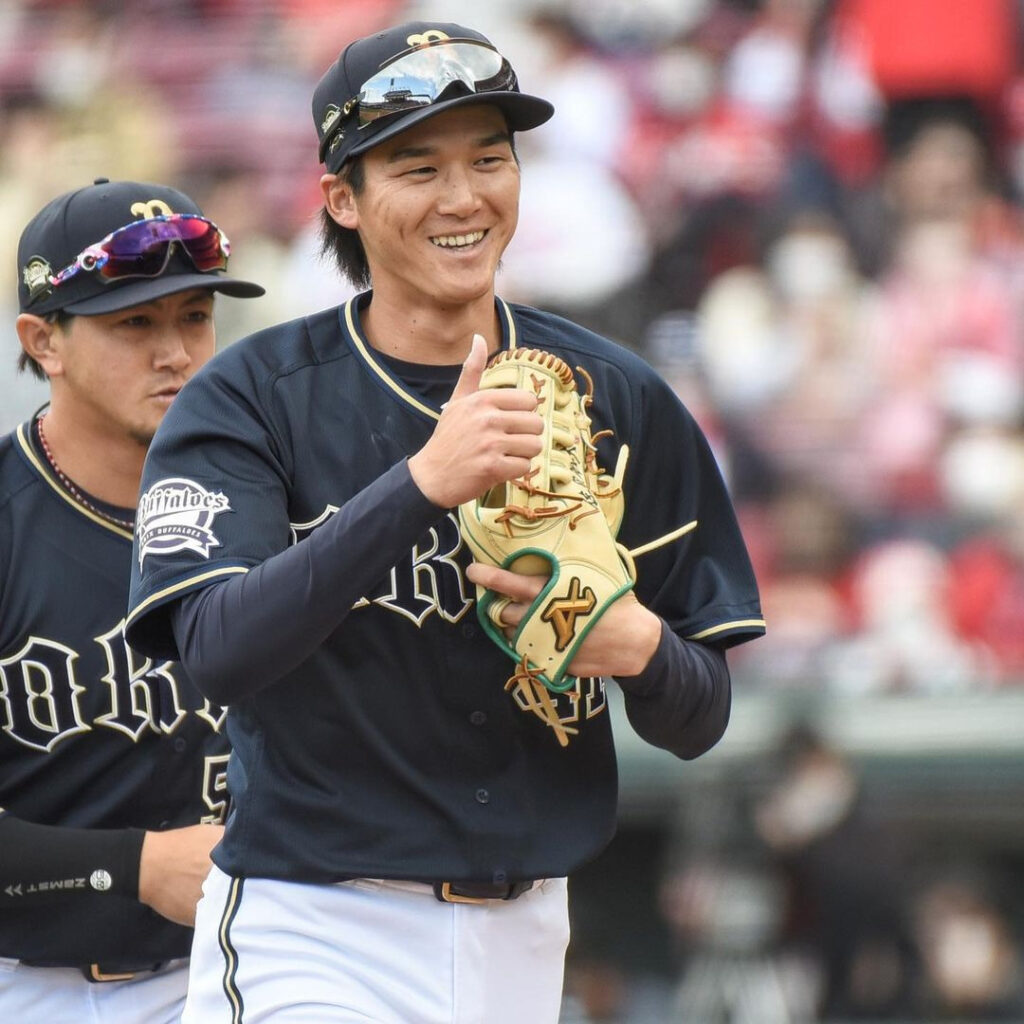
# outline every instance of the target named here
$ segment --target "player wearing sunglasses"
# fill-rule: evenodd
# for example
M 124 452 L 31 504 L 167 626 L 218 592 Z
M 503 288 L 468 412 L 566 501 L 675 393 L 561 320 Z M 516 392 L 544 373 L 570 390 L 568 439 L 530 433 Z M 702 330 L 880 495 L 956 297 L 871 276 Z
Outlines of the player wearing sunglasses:
M 498 264 L 516 229 L 521 178 L 513 135 L 539 126 L 553 114 L 547 101 L 522 92 L 508 62 L 481 33 L 458 25 L 414 22 L 354 41 L 320 79 L 311 104 L 320 142 L 325 249 L 363 293 L 335 308 L 259 332 L 216 356 L 161 424 L 147 461 L 140 508 L 127 636 L 153 657 L 179 655 L 208 695 L 229 705 L 231 812 L 197 911 L 186 1024 L 277 1021 L 503 1024 L 553 1024 L 558 1018 L 568 929 L 567 876 L 599 854 L 616 828 L 616 768 L 605 677 L 618 679 L 631 725 L 643 740 L 689 759 L 716 743 L 728 720 L 730 685 L 724 649 L 763 632 L 756 585 L 723 481 L 701 430 L 664 381 L 634 353 L 548 312 L 502 301 L 495 293 Z M 548 580 L 471 563 L 454 509 L 513 479 L 526 480 L 543 445 L 540 386 L 479 388 L 488 355 L 515 359 L 538 348 L 592 381 L 600 464 L 614 467 L 621 444 L 642 455 L 624 478 L 625 508 L 619 539 L 629 550 L 675 531 L 678 540 L 644 556 L 633 592 L 613 602 L 573 651 L 573 687 L 548 698 L 547 720 L 574 734 L 566 747 L 505 691 L 511 665 L 476 619 L 474 583 L 504 596 L 501 626 L 515 627 Z M 546 610 L 570 630 L 591 599 L 565 578 Z
M 127 649 L 123 635 L 134 518 L 142 466 L 151 438 L 177 393 L 214 352 L 213 294 L 258 297 L 264 289 L 226 276 L 229 241 L 188 196 L 162 185 L 101 180 L 51 201 L 25 228 L 18 248 L 20 366 L 49 381 L 50 402 L 0 444 L 0 1021 L 82 1021 L 152 1024 L 178 1021 L 184 997 L 194 908 L 226 807 L 223 776 L 228 750 L 219 709 L 201 696 L 177 663 L 154 662 Z

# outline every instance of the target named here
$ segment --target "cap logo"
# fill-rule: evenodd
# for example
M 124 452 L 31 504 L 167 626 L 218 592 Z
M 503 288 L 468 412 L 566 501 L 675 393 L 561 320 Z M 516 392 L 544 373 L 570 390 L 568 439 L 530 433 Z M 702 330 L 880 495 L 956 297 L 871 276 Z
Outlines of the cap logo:
M 447 33 L 437 29 L 430 29 L 425 32 L 413 34 L 407 37 L 407 42 L 410 47 L 414 47 L 425 46 L 441 40 L 446 40 L 450 38 Z
M 322 134 L 326 134 L 334 123 L 335 123 L 341 114 L 341 110 L 334 104 L 329 104 L 325 110 L 325 115 L 320 126 L 320 130 Z
M 51 265 L 43 258 L 38 256 L 33 256 L 25 266 L 22 275 L 23 281 L 29 292 L 29 301 L 33 301 L 37 297 L 50 289 L 50 283 L 49 279 L 52 275 Z
M 156 199 L 152 199 L 147 201 L 133 203 L 130 209 L 131 214 L 147 219 L 153 218 L 159 216 L 170 216 L 173 212 L 170 206 L 162 200 Z

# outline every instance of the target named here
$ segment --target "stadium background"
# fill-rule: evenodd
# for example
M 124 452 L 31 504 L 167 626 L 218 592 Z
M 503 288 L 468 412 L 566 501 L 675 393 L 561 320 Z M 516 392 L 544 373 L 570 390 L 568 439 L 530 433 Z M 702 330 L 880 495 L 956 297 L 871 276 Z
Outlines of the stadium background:
M 710 436 L 737 505 L 762 587 L 769 636 L 734 654 L 735 710 L 727 737 L 707 757 L 686 765 L 637 742 L 621 722 L 621 834 L 599 861 L 575 878 L 565 1023 L 667 1024 L 671 1022 L 1024 1021 L 1024 142 L 1023 5 L 1019 0 L 250 0 L 1 0 L 0 5 L 0 266 L 7 267 L 0 317 L 15 319 L 15 248 L 22 224 L 51 196 L 101 176 L 169 181 L 194 195 L 234 241 L 233 271 L 268 286 L 264 300 L 220 306 L 217 327 L 223 345 L 264 324 L 332 305 L 352 292 L 317 256 L 318 167 L 308 103 L 315 81 L 349 39 L 408 17 L 465 22 L 495 37 L 519 71 L 524 88 L 556 103 L 555 121 L 518 139 L 525 170 L 521 225 L 498 280 L 502 296 L 559 311 L 638 350 L 671 380 Z M 13 328 L 0 364 L 0 429 L 8 430 L 45 400 L 45 388 L 16 373 Z

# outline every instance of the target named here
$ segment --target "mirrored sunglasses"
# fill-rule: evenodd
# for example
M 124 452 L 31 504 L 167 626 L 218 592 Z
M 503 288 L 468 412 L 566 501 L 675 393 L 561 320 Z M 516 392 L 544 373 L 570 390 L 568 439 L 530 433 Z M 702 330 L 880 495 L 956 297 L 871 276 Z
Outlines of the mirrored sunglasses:
M 202 272 L 226 269 L 230 250 L 229 238 L 211 221 L 196 214 L 170 214 L 139 220 L 114 231 L 100 241 L 86 248 L 73 262 L 45 281 L 53 289 L 83 271 L 96 274 L 99 280 L 108 283 L 135 277 L 157 277 L 166 269 L 174 244 L 180 245 L 196 268 Z
M 359 94 L 348 101 L 342 109 L 343 118 L 356 110 L 358 127 L 363 128 L 383 118 L 427 106 L 439 100 L 450 86 L 458 82 L 474 93 L 514 90 L 517 86 L 516 75 L 507 60 L 489 45 L 473 40 L 446 39 L 406 51 L 394 58 L 363 84 Z

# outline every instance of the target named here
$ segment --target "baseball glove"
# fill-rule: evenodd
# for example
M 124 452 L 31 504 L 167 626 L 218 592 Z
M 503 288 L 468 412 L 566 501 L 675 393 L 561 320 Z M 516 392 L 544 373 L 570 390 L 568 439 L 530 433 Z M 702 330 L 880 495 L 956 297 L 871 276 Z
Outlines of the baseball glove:
M 550 691 L 565 692 L 578 683 L 566 670 L 585 637 L 609 606 L 634 585 L 635 571 L 631 554 L 616 541 L 624 510 L 622 484 L 629 448 L 621 447 L 613 475 L 598 467 L 595 444 L 588 412 L 593 396 L 592 379 L 580 368 L 588 389 L 580 395 L 571 367 L 553 354 L 535 349 L 513 349 L 497 353 L 483 374 L 480 388 L 519 387 L 535 393 L 544 422 L 542 450 L 524 476 L 498 486 L 458 508 L 462 532 L 476 560 L 524 574 L 550 577 L 510 637 L 500 617 L 510 600 L 478 586 L 477 615 L 489 637 L 517 663 L 506 686 L 522 709 L 534 713 L 552 729 L 564 747 L 572 730 L 561 722 Z

